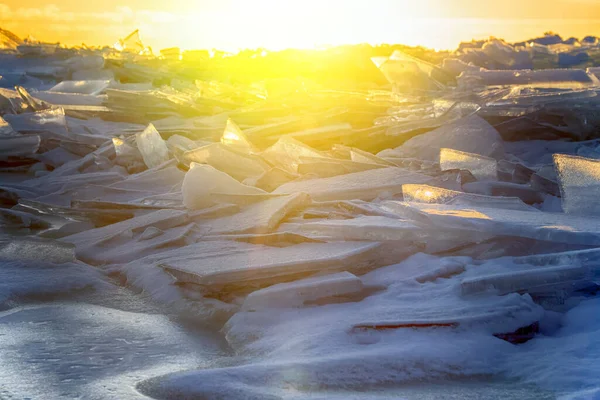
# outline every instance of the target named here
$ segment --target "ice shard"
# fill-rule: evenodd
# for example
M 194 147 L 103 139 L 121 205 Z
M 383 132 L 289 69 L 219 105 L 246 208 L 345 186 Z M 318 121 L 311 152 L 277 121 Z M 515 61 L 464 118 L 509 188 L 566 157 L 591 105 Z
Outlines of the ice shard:
M 227 174 L 240 181 L 249 178 L 258 177 L 270 168 L 268 164 L 258 156 L 244 153 L 219 143 L 213 143 L 187 152 L 183 154 L 183 159 L 188 163 L 207 164 Z
M 277 284 L 251 293 L 245 300 L 241 309 L 246 311 L 275 308 L 289 308 L 300 307 L 313 303 L 323 304 L 328 301 L 339 302 L 358 294 L 364 289 L 361 280 L 354 275 L 348 272 L 343 272 L 334 274 L 314 277 L 287 283 Z
M 432 131 L 414 137 L 395 149 L 382 151 L 376 155 L 383 158 L 389 157 L 412 158 L 435 161 L 439 161 L 440 151 L 443 147 L 494 158 L 501 158 L 504 153 L 504 147 L 502 139 L 496 130 L 482 118 L 476 115 L 472 115 L 442 126 Z
M 562 207 L 565 213 L 577 215 L 600 215 L 600 205 L 597 200 L 600 193 L 600 160 L 586 158 L 561 154 L 555 154 L 554 159 L 559 181 L 562 203 Z
M 168 161 L 169 159 L 168 149 L 166 143 L 152 124 L 149 124 L 143 132 L 136 134 L 136 143 L 138 149 L 142 155 L 144 162 L 149 169 L 160 165 Z
M 328 178 L 312 179 L 286 183 L 272 192 L 276 194 L 304 192 L 317 201 L 356 199 L 367 200 L 372 200 L 383 194 L 397 194 L 402 192 L 402 185 L 412 183 L 428 183 L 433 181 L 432 177 L 395 167 L 376 169 L 366 171 L 336 176 Z
M 464 152 L 446 148 L 442 148 L 440 151 L 440 166 L 442 170 L 461 169 L 467 170 L 472 173 L 474 177 L 481 181 L 490 180 L 497 180 L 497 161 L 492 158 L 483 156 L 476 154 Z
M 183 183 L 182 189 L 183 193 L 183 202 L 188 209 L 198 209 L 208 207 L 215 203 L 210 195 L 214 193 L 229 194 L 263 194 L 267 193 L 258 188 L 245 185 L 241 183 L 225 173 L 218 170 L 209 165 L 192 163 L 190 170 L 186 174 Z

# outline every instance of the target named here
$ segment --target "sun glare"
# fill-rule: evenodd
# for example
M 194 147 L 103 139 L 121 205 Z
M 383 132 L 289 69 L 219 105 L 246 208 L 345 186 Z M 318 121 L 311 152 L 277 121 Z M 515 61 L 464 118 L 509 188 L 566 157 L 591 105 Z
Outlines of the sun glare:
M 370 42 L 374 43 L 383 42 L 392 34 L 395 41 L 410 44 L 418 44 L 423 33 L 417 30 L 420 19 L 427 18 L 428 9 L 438 4 L 438 0 L 427 0 L 421 1 L 403 0 L 389 1 L 375 0 L 377 7 L 367 2 L 358 2 L 339 0 L 319 1 L 315 0 L 295 1 L 266 0 L 252 1 L 232 0 L 223 2 L 221 6 L 214 5 L 209 11 L 200 3 L 194 7 L 192 13 L 206 21 L 181 27 L 190 30 L 187 36 L 191 40 L 204 34 L 207 29 L 206 23 L 213 24 L 217 21 L 221 27 L 218 31 L 218 40 L 226 47 L 230 49 L 265 47 L 274 50 L 289 48 L 313 48 L 321 46 Z M 183 43 L 183 47 L 189 47 L 192 43 Z

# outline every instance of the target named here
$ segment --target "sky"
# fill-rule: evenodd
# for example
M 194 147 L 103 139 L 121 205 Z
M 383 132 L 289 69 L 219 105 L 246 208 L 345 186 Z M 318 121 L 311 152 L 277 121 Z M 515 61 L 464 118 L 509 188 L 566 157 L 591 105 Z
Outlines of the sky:
M 29 35 L 41 40 L 68 44 L 109 45 L 139 27 L 142 41 L 156 49 L 178 46 L 184 49 L 201 48 L 215 48 L 229 50 L 263 47 L 270 49 L 293 47 L 308 48 L 316 46 L 361 43 L 399 43 L 443 49 L 453 49 L 461 41 L 495 36 L 510 41 L 524 40 L 551 30 L 566 36 L 582 37 L 589 34 L 600 36 L 600 0 L 334 0 L 104 0 L 100 1 L 70 0 L 0 0 L 0 27 L 11 31 L 22 37 Z

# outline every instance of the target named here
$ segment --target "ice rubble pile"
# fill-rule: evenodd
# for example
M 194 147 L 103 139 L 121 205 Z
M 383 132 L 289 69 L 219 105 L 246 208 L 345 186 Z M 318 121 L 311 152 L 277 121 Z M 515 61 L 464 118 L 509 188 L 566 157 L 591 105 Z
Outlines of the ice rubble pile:
M 0 196 L 3 227 L 19 234 L 0 242 L 0 256 L 11 259 L 46 259 L 57 263 L 84 262 L 124 277 L 128 283 L 183 311 L 196 313 L 222 328 L 230 344 L 241 352 L 279 360 L 294 354 L 317 360 L 323 351 L 337 352 L 351 362 L 390 362 L 403 355 L 383 345 L 386 332 L 409 330 L 430 334 L 434 328 L 455 332 L 459 342 L 474 335 L 493 345 L 501 340 L 519 344 L 538 334 L 548 313 L 567 311 L 574 299 L 595 295 L 600 274 L 600 212 L 595 200 L 600 187 L 599 90 L 593 74 L 575 70 L 528 71 L 524 77 L 503 71 L 469 69 L 458 78 L 458 89 L 426 83 L 429 91 L 408 92 L 402 96 L 382 88 L 368 91 L 296 90 L 293 83 L 280 81 L 276 92 L 217 82 L 175 83 L 157 88 L 151 84 L 158 73 L 133 64 L 121 64 L 120 76 L 138 76 L 139 83 L 117 83 L 102 59 L 84 54 L 50 67 L 44 72 L 61 81 L 46 90 L 6 89 L 0 90 Z M 388 79 L 395 81 L 394 65 L 409 63 L 438 83 L 442 67 L 424 65 L 398 54 L 379 65 Z M 518 64 L 527 50 L 510 50 L 504 43 L 489 42 L 480 50 L 489 57 Z M 450 358 L 435 373 L 457 374 Z M 356 344 L 374 346 L 373 358 L 365 358 Z M 319 363 L 320 379 L 327 379 L 328 364 Z M 486 372 L 475 366 L 464 374 Z

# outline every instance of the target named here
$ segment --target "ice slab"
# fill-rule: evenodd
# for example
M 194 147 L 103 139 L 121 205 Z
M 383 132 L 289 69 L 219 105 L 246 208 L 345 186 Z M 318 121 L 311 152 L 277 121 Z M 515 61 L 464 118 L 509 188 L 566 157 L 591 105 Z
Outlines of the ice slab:
M 126 177 L 123 181 L 112 184 L 110 188 L 142 191 L 152 194 L 160 194 L 179 191 L 186 173 L 176 167 L 174 159 L 166 163 L 139 173 L 133 174 Z
M 413 137 L 400 146 L 392 150 L 385 150 L 377 154 L 381 158 L 389 157 L 412 158 L 424 160 L 438 161 L 441 148 L 449 148 L 465 152 L 477 154 L 488 157 L 501 158 L 504 153 L 504 148 L 502 139 L 496 130 L 482 118 L 476 115 L 472 115 L 439 127 L 432 131 Z
M 313 200 L 317 201 L 358 199 L 365 200 L 372 200 L 383 194 L 397 194 L 402 192 L 402 185 L 412 183 L 429 183 L 434 179 L 425 175 L 394 167 L 390 167 L 336 176 L 328 178 L 313 179 L 286 183 L 274 190 L 274 194 L 304 192 L 309 194 Z
M 261 175 L 271 167 L 259 157 L 255 155 L 242 153 L 220 143 L 214 143 L 184 153 L 183 158 L 186 162 L 190 163 L 207 164 L 225 173 L 240 181 L 252 177 L 257 177 Z
M 527 85 L 541 87 L 564 88 L 578 88 L 596 85 L 597 81 L 594 76 L 586 73 L 586 71 L 578 69 L 548 69 L 546 70 L 481 70 L 477 71 L 473 70 L 465 71 L 458 79 L 459 86 L 463 86 L 469 82 L 477 82 L 478 85 L 490 86 L 513 85 Z
M 136 234 L 132 233 L 130 240 L 124 242 L 117 236 L 114 241 L 109 240 L 88 246 L 78 246 L 77 251 L 77 257 L 84 261 L 95 265 L 104 264 L 122 264 L 151 255 L 157 252 L 165 251 L 178 245 L 183 246 L 187 245 L 186 238 L 194 224 L 189 224 L 168 229 L 164 231 L 154 226 L 149 226 L 143 230 L 139 229 Z
M 390 254 L 385 255 L 378 253 L 379 243 L 352 242 L 348 243 L 305 243 L 281 248 L 249 245 L 237 251 L 213 253 L 218 242 L 212 241 L 193 245 L 197 250 L 192 257 L 167 259 L 160 264 L 180 281 L 200 284 L 206 291 L 219 292 L 224 288 L 259 287 L 295 280 L 316 273 L 330 273 L 343 271 L 356 272 L 363 272 L 382 265 Z M 200 251 L 203 247 L 212 251 Z
M 342 272 L 340 273 L 315 277 L 299 280 L 294 282 L 277 284 L 251 293 L 247 297 L 242 306 L 242 310 L 247 311 L 254 310 L 278 308 L 288 308 L 301 307 L 309 303 L 314 303 L 318 301 L 327 301 L 327 298 L 331 298 L 355 295 L 359 293 L 363 290 L 363 285 L 361 280 L 354 275 L 348 272 Z
M 183 194 L 183 202 L 188 209 L 199 209 L 211 206 L 214 202 L 210 195 L 216 193 L 225 194 L 256 195 L 267 194 L 263 190 L 250 186 L 244 185 L 227 174 L 216 169 L 209 165 L 192 163 L 190 169 L 186 174 L 184 179 L 182 188 Z
M 220 140 L 222 144 L 236 150 L 246 154 L 250 154 L 254 149 L 252 144 L 237 124 L 230 119 L 228 119 L 225 128 L 225 130 Z
M 287 215 L 304 207 L 310 203 L 310 197 L 302 192 L 285 196 L 277 196 L 270 199 L 258 202 L 243 209 L 240 213 L 215 219 L 202 221 L 198 224 L 202 231 L 212 235 L 218 234 L 267 233 L 272 232 L 277 226 Z
M 512 209 L 528 211 L 535 211 L 536 209 L 526 204 L 517 197 L 512 197 L 490 196 L 468 193 L 425 185 L 409 184 L 402 187 L 404 201 L 409 202 L 436 204 L 443 204 L 484 206 L 505 209 Z
M 136 134 L 136 143 L 139 150 L 142 155 L 144 161 L 148 168 L 156 167 L 168 161 L 169 159 L 168 149 L 166 143 L 152 124 L 149 124 L 143 132 Z
M 479 181 L 491 180 L 497 180 L 497 161 L 492 158 L 479 155 L 446 148 L 442 148 L 440 151 L 440 166 L 443 171 L 454 169 L 462 169 L 470 171 Z
M 61 166 L 68 162 L 75 161 L 81 158 L 81 157 L 68 151 L 61 147 L 58 147 L 49 151 L 36 155 L 35 158 L 41 162 L 54 168 L 60 167 Z
M 528 185 L 507 182 L 487 181 L 482 181 L 478 182 L 471 182 L 464 184 L 462 188 L 466 192 L 489 196 L 493 196 L 516 197 L 520 199 L 525 203 L 530 204 L 540 203 L 544 201 L 544 197 L 543 193 Z
M 21 135 L 17 136 L 0 136 L 0 159 L 6 159 L 9 157 L 20 157 L 22 158 L 34 155 L 39 149 L 41 141 L 40 136 L 36 135 Z
M 478 294 L 486 291 L 492 291 L 500 295 L 516 292 L 534 292 L 541 289 L 548 292 L 549 288 L 563 285 L 590 278 L 590 272 L 588 268 L 580 265 L 564 265 L 555 267 L 540 267 L 518 271 L 485 275 L 477 277 L 463 279 L 461 283 L 461 293 L 464 295 Z
M 165 209 L 152 212 L 147 214 L 110 225 L 65 237 L 61 241 L 75 244 L 78 249 L 84 246 L 94 245 L 104 241 L 108 241 L 119 235 L 126 235 L 130 232 L 133 233 L 144 230 L 151 226 L 161 229 L 166 229 L 186 223 L 189 218 L 187 212 L 179 210 L 173 210 Z
M 477 206 L 461 206 L 407 203 L 388 201 L 385 206 L 395 212 L 408 218 L 413 218 L 419 222 L 449 229 L 469 230 L 497 235 L 524 237 L 545 241 L 593 246 L 600 243 L 600 219 L 591 216 L 587 217 L 564 214 L 533 211 L 507 210 Z
M 77 81 L 73 80 L 74 81 L 63 81 L 49 89 L 48 92 L 71 93 L 83 94 L 92 95 L 98 95 L 103 91 L 109 86 L 110 80 L 81 80 Z
M 297 178 L 297 176 L 290 173 L 282 169 L 274 167 L 265 172 L 255 180 L 252 183 L 252 185 L 267 192 L 271 192 L 276 189 L 280 186 Z
M 11 125 L 7 122 L 0 116 L 0 136 L 12 136 L 16 135 L 16 133 L 13 129 Z
M 600 160 L 586 158 L 561 154 L 554 154 L 554 160 L 558 176 L 562 203 L 562 207 L 565 213 L 577 215 L 600 215 L 600 205 L 597 198 L 600 194 Z
M 75 261 L 75 256 L 74 247 L 72 244 L 60 242 L 59 241 L 28 237 L 23 238 L 11 237 L 2 237 L 0 240 L 0 258 L 11 260 L 38 261 L 60 264 Z
M 279 168 L 293 174 L 296 174 L 298 170 L 298 166 L 301 162 L 301 157 L 321 158 L 326 156 L 322 153 L 309 147 L 295 139 L 290 137 L 285 136 L 281 138 L 273 145 L 262 152 L 261 156 L 270 163 Z

